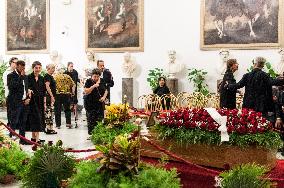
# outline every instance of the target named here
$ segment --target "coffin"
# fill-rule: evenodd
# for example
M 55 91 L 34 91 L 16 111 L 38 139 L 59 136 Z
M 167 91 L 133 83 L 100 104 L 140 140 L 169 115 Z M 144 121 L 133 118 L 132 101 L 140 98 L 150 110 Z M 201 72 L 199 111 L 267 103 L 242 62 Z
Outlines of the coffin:
M 169 150 L 174 154 L 192 163 L 204 166 L 219 168 L 223 168 L 222 169 L 235 166 L 246 163 L 253 163 L 265 166 L 269 169 L 275 168 L 276 164 L 276 150 L 271 150 L 254 146 L 250 146 L 243 148 L 237 146 L 219 145 L 221 146 L 214 145 L 198 144 L 186 145 L 182 145 L 178 143 L 172 139 L 162 140 L 156 139 L 155 134 L 151 134 L 154 135 L 150 137 L 151 141 L 157 144 L 163 148 Z M 141 155 L 147 157 L 160 158 L 167 155 L 160 151 L 146 141 L 144 139 L 141 143 Z M 179 161 L 171 157 L 170 156 L 169 160 Z

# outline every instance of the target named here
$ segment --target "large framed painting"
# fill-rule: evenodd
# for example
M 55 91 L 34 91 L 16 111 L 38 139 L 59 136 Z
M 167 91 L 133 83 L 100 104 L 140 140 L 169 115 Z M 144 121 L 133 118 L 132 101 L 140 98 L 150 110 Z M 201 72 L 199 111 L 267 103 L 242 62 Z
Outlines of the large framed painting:
M 86 40 L 85 44 L 87 50 L 93 50 L 97 52 L 114 52 L 137 51 L 144 51 L 144 18 L 143 20 L 144 12 L 144 4 L 143 0 L 86 0 L 86 22 L 85 27 L 86 35 L 85 33 Z
M 222 48 L 241 49 L 255 49 L 278 48 L 283 44 L 283 5 L 284 7 L 283 0 L 210 0 L 201 0 L 201 49 L 206 50 Z
M 49 0 L 6 0 L 6 53 L 9 54 L 34 53 L 48 53 L 49 47 Z

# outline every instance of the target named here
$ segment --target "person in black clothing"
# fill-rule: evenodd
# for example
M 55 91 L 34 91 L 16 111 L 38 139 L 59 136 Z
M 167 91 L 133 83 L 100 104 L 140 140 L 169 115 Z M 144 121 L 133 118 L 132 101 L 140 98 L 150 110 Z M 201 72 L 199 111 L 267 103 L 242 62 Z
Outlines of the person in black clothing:
M 284 132 L 283 134 L 284 128 L 283 124 L 284 116 L 284 87 L 282 86 L 278 86 L 280 87 L 273 87 L 273 99 L 275 103 L 275 113 L 276 115 L 275 128 L 283 132 L 281 134 L 281 138 L 284 142 Z M 284 156 L 284 146 L 277 151 L 281 152 L 281 155 Z
M 19 133 L 20 135 L 25 137 L 25 132 L 28 112 L 29 110 L 29 105 L 30 101 L 31 93 L 28 89 L 28 81 L 26 76 L 25 75 L 25 62 L 21 60 L 17 61 L 17 66 L 16 70 L 9 74 L 8 73 L 7 80 L 7 84 L 9 91 L 8 97 L 7 98 L 8 100 L 10 113 L 11 117 L 10 121 L 11 125 L 10 124 L 11 129 L 16 130 L 14 129 L 19 129 Z M 19 144 L 23 144 L 26 145 L 30 143 L 27 143 L 21 139 Z M 12 135 L 10 132 L 10 137 L 12 137 Z
M 227 90 L 224 86 L 226 83 L 231 84 L 236 84 L 236 81 L 234 77 L 233 73 L 238 70 L 238 64 L 236 59 L 229 59 L 227 62 L 227 69 L 225 73 L 221 84 L 219 89 L 220 91 L 220 108 L 236 109 L 236 96 L 237 90 Z
M 78 102 L 77 93 L 77 83 L 80 83 L 80 81 L 78 73 L 74 68 L 74 64 L 72 62 L 68 62 L 67 65 L 67 70 L 63 73 L 69 75 L 71 77 L 75 84 L 75 91 L 74 96 L 71 96 L 71 105 L 73 109 L 75 117 L 75 128 L 77 128 L 77 106 Z
M 273 79 L 266 73 L 262 69 L 266 61 L 266 59 L 262 57 L 257 57 L 254 62 L 254 69 L 250 72 L 245 74 L 240 81 L 236 84 L 229 84 L 228 87 L 229 90 L 234 91 L 240 88 L 245 87 L 245 92 L 243 102 L 243 108 L 252 109 L 257 112 L 261 112 L 263 116 L 269 119 L 275 111 L 272 93 L 272 86 L 275 85 L 279 86 L 284 84 L 284 79 Z
M 44 79 L 46 90 L 45 112 L 46 133 L 47 134 L 57 134 L 57 133 L 53 128 L 53 118 L 54 114 L 53 113 L 53 109 L 55 101 L 56 91 L 56 83 L 52 75 L 55 71 L 55 66 L 54 64 L 50 64 L 46 66 L 47 72 L 47 73 L 44 77 Z
M 170 94 L 170 91 L 166 84 L 166 78 L 164 77 L 159 77 L 158 81 L 159 83 L 158 87 L 154 90 L 154 94 L 159 95 L 157 96 L 162 97 L 163 95 L 167 95 Z M 162 102 L 162 106 L 163 110 L 168 109 L 170 109 L 170 98 L 167 98 L 166 100 L 166 105 L 165 107 L 165 102 L 163 99 Z
M 85 95 L 84 98 L 84 106 L 86 110 L 87 122 L 88 130 L 88 134 L 91 135 L 93 130 L 99 120 L 100 122 L 104 117 L 104 112 L 105 106 L 104 102 L 108 93 L 106 85 L 103 79 L 100 79 L 100 77 L 101 73 L 99 69 L 93 69 L 91 78 L 87 79 L 85 83 L 84 90 Z
M 11 122 L 10 120 L 11 116 L 11 112 L 9 108 L 8 97 L 7 99 L 9 92 L 9 91 L 7 83 L 7 75 L 14 71 L 16 69 L 17 65 L 18 58 L 14 57 L 12 57 L 9 61 L 9 66 L 10 64 L 9 68 L 7 68 L 3 74 L 2 80 L 3 78 L 3 83 L 5 91 L 6 104 L 7 112 L 7 117 L 8 121 L 7 125 L 10 126 Z
M 41 132 L 45 130 L 45 118 L 44 114 L 45 106 L 44 101 L 46 101 L 45 97 L 46 89 L 44 79 L 40 74 L 42 69 L 42 65 L 39 61 L 35 61 L 32 65 L 33 72 L 29 75 L 28 74 L 28 79 L 29 89 L 32 90 L 32 94 L 30 104 L 30 112 L 28 116 L 27 126 L 27 130 L 31 131 L 32 133 L 32 141 L 37 142 L 39 142 L 39 132 Z
M 107 88 L 108 93 L 107 96 L 108 101 L 106 101 L 106 104 L 109 104 L 110 102 L 110 87 L 113 87 L 114 85 L 114 83 L 112 75 L 109 69 L 106 69 L 104 65 L 104 61 L 102 60 L 98 60 L 97 63 L 97 68 L 101 71 L 102 75 L 101 73 L 101 78 L 103 78 Z

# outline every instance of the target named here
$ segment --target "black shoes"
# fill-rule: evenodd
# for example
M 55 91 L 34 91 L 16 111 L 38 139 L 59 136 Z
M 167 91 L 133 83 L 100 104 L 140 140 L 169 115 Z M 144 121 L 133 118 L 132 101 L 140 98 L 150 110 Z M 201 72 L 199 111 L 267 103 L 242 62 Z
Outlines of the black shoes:
M 45 133 L 48 134 L 56 134 L 58 133 L 54 130 L 46 130 Z

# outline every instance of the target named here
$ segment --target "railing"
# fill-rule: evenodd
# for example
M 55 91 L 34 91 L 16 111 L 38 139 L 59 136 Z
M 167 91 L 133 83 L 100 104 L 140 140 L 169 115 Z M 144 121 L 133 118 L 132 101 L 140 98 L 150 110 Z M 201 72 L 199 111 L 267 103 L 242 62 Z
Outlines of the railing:
M 141 109 L 145 109 L 145 111 L 152 111 L 169 110 L 173 110 L 181 108 L 198 108 L 196 109 L 204 108 L 208 108 L 210 107 L 215 108 L 219 108 L 220 101 L 220 97 L 219 94 L 212 93 L 207 95 L 203 95 L 202 93 L 196 92 L 192 93 L 182 92 L 176 96 L 172 94 L 165 95 L 159 96 L 154 94 L 144 95 L 143 95 L 138 98 L 138 102 L 137 106 Z M 242 105 L 243 97 L 242 95 L 238 95 L 236 101 L 238 110 L 239 109 L 240 109 Z

